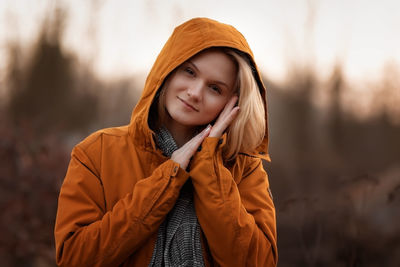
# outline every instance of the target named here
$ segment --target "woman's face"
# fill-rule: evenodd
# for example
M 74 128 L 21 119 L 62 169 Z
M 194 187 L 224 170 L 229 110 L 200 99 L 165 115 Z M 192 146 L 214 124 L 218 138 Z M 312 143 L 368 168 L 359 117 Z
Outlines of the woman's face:
M 213 121 L 217 117 L 234 93 L 234 87 L 236 82 L 237 68 L 235 64 L 231 58 L 223 52 L 216 50 L 209 50 L 200 53 L 191 58 L 178 67 L 171 75 L 166 82 L 165 103 L 166 109 L 171 119 L 170 123 L 176 124 L 186 127 L 193 127 L 207 124 Z

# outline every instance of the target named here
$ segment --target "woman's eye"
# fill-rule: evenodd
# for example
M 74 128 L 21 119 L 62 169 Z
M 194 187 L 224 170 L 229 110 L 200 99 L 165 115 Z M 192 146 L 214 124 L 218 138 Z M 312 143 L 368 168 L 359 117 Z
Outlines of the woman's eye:
M 185 72 L 191 75 L 194 75 L 194 71 L 190 68 L 188 67 L 184 69 Z
M 210 85 L 210 87 L 211 89 L 219 94 L 221 93 L 221 89 L 216 85 Z

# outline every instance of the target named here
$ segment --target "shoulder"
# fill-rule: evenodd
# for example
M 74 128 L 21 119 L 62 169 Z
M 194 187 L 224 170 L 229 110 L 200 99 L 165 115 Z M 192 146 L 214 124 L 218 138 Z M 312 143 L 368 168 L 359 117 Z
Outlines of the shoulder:
M 84 164 L 92 165 L 95 169 L 100 165 L 103 151 L 111 148 L 116 149 L 120 149 L 126 145 L 128 141 L 128 126 L 123 126 L 119 127 L 107 128 L 99 130 L 91 134 L 79 143 L 74 147 L 71 153 L 71 157 L 76 159 Z
M 81 149 L 85 151 L 97 146 L 101 146 L 102 143 L 104 139 L 110 140 L 123 138 L 128 136 L 128 126 L 119 126 L 121 127 L 116 127 L 106 128 L 96 131 L 88 136 L 79 143 L 76 145 L 74 149 Z
M 104 153 L 104 150 L 114 150 L 121 151 L 122 147 L 126 146 L 128 138 L 128 126 L 122 126 L 120 127 L 106 128 L 97 131 L 91 134 L 80 142 L 72 149 L 71 156 L 71 160 L 78 162 L 82 165 L 89 169 L 95 174 L 99 177 L 101 163 L 104 155 L 111 154 L 114 153 Z
M 253 168 L 263 164 L 263 159 L 260 157 L 259 156 L 245 153 L 239 153 L 236 158 L 236 164 L 238 164 L 242 165 L 245 170 L 249 171 L 249 169 L 253 169 Z
M 227 163 L 227 167 L 232 170 L 231 171 L 234 175 L 236 183 L 240 183 L 242 179 L 248 177 L 256 170 L 260 170 L 264 171 L 263 162 L 263 160 L 259 157 L 243 153 L 239 153 L 233 161 L 234 162 Z

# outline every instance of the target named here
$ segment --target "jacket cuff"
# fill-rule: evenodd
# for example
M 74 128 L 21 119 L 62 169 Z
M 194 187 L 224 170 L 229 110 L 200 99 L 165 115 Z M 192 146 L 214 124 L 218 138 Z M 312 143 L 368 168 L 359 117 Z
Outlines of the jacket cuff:
M 198 150 L 200 150 L 199 151 L 201 155 L 203 151 L 206 152 L 213 154 L 218 150 L 222 148 L 226 143 L 226 134 L 222 134 L 224 135 L 220 137 L 206 137 L 201 145 Z
M 177 178 L 181 177 L 185 180 L 189 177 L 189 173 L 185 171 L 185 170 L 181 168 L 179 163 L 177 163 L 172 160 L 170 160 L 172 164 L 171 165 L 169 171 L 169 176 L 172 178 Z

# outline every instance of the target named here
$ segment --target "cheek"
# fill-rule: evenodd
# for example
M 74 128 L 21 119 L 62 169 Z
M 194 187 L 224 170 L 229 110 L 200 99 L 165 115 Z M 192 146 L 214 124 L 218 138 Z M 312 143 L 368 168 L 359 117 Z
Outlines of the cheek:
M 172 103 L 176 97 L 177 91 L 176 83 L 173 82 L 175 81 L 172 81 L 168 83 L 165 91 L 165 105 L 172 104 Z
M 216 98 L 218 99 L 210 99 L 207 104 L 207 109 L 209 112 L 209 116 L 213 116 L 214 117 L 213 119 L 221 112 L 227 103 L 228 102 L 227 99 L 220 99 Z

